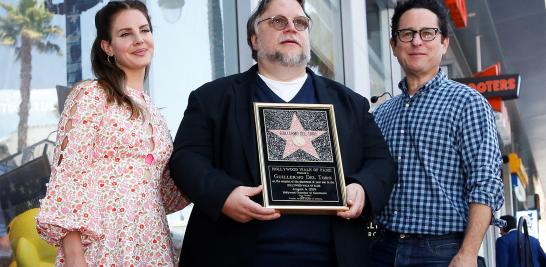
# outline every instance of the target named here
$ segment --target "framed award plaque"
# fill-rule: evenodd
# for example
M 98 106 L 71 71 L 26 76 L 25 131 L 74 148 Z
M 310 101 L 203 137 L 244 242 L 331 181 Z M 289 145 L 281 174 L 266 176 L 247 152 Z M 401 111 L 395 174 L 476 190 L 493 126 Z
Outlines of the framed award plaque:
M 254 109 L 261 179 L 263 186 L 264 207 L 276 209 L 284 213 L 319 214 L 333 214 L 337 211 L 348 209 L 346 202 L 346 189 L 337 135 L 333 105 L 325 104 L 296 104 L 254 103 Z

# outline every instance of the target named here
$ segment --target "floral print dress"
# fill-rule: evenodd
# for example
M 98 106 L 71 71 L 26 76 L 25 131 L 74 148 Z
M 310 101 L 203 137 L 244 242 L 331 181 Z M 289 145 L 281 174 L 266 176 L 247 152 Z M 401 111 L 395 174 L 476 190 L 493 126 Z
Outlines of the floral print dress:
M 107 103 L 107 94 L 96 81 L 85 81 L 76 86 L 68 96 L 60 120 L 50 180 L 45 198 L 41 200 L 40 212 L 37 218 L 37 229 L 43 239 L 56 246 L 60 246 L 65 235 L 71 231 L 80 231 L 86 259 L 89 266 L 173 266 L 175 262 L 166 214 L 182 209 L 189 203 L 174 184 L 168 173 L 168 161 L 172 151 L 172 141 L 166 125 L 158 109 L 153 106 L 149 97 L 141 91 L 128 88 L 126 93 L 143 109 L 142 115 L 136 119 L 131 118 L 131 112 L 127 107 L 113 103 Z M 64 261 L 62 249 L 58 249 L 57 265 L 63 265 Z

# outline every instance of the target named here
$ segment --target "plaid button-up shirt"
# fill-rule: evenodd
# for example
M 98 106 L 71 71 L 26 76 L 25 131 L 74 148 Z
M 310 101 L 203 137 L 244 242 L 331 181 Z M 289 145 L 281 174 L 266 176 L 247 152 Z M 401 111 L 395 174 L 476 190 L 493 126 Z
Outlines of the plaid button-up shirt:
M 501 167 L 502 163 L 493 111 L 487 101 L 476 91 L 464 85 L 448 79 L 441 69 L 436 76 L 425 84 L 412 98 L 408 95 L 405 79 L 398 84 L 403 93 L 382 104 L 374 111 L 375 119 L 387 142 L 392 155 L 397 163 L 399 179 L 393 190 L 387 205 L 376 220 L 379 225 L 391 231 L 406 233 L 433 234 L 437 235 L 464 231 L 468 220 L 469 203 L 479 203 L 487 205 L 495 211 L 501 208 L 504 200 Z M 495 224 L 500 225 L 502 221 L 495 219 Z

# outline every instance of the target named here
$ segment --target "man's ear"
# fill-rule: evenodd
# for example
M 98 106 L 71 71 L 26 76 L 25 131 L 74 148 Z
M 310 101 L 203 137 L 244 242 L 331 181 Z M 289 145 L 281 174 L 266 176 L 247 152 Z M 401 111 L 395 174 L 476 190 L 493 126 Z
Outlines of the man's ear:
M 256 51 L 257 51 L 257 38 L 256 34 L 255 34 L 251 36 L 252 49 Z
M 442 43 L 443 49 L 443 53 L 441 54 L 445 55 L 447 52 L 449 44 L 449 37 L 444 37 L 446 38 L 443 38 Z
M 111 46 L 110 42 L 105 40 L 101 40 L 101 41 L 100 45 L 102 50 L 109 56 L 113 56 L 112 46 Z
M 395 38 L 391 38 L 390 41 L 391 50 L 392 50 L 394 56 L 397 57 L 397 52 L 396 48 L 397 44 L 397 40 Z

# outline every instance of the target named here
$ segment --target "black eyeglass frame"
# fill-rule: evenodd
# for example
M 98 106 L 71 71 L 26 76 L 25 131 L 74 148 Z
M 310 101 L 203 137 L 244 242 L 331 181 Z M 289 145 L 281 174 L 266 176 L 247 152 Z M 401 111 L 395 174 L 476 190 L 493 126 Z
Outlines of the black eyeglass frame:
M 287 28 L 290 20 L 291 19 L 292 23 L 294 24 L 294 28 L 299 31 L 304 31 L 310 28 L 311 26 L 311 20 L 309 17 L 305 16 L 299 16 L 293 17 L 295 18 L 289 18 L 283 15 L 274 15 L 276 16 L 269 17 L 256 22 L 256 25 L 260 24 L 260 23 L 265 21 L 270 20 L 269 23 L 273 28 L 279 31 L 281 31 Z M 298 19 L 302 19 L 306 20 L 306 24 L 298 24 L 294 23 L 294 21 Z M 275 18 L 276 19 L 281 19 L 285 21 L 287 23 L 282 24 L 278 24 L 274 23 Z M 299 25 L 303 25 L 304 27 L 305 28 L 301 29 L 297 26 Z M 283 28 L 277 27 L 274 25 L 279 25 Z
M 440 29 L 438 28 L 431 28 L 425 27 L 427 28 L 422 28 L 418 30 L 408 29 L 404 29 L 398 30 L 396 31 L 396 35 L 398 38 L 398 39 L 400 42 L 409 43 L 413 41 L 415 37 L 416 33 L 419 33 L 419 37 L 420 37 L 422 41 L 427 42 L 433 41 L 436 37 L 437 35 L 442 33 Z M 400 33 L 406 31 L 411 31 L 412 35 L 411 39 L 406 41 L 402 40 Z M 425 30 L 434 30 L 434 34 L 432 38 L 433 39 L 424 39 L 423 36 L 423 31 L 427 31 Z

